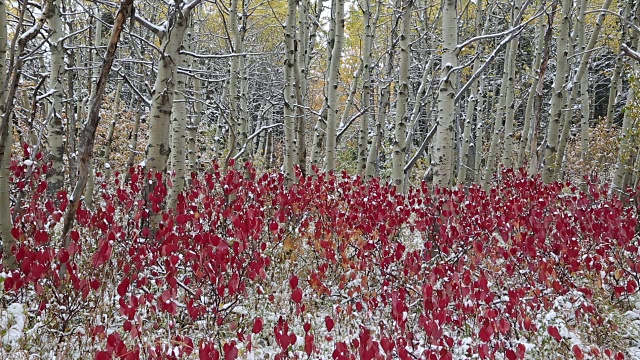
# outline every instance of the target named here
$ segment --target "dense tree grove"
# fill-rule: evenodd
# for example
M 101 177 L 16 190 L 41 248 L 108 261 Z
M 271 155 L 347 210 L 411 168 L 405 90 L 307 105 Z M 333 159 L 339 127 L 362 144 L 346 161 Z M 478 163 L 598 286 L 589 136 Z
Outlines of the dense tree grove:
M 547 189 L 538 194 L 549 204 L 567 211 L 548 221 L 561 223 L 586 204 L 624 209 L 611 216 L 625 225 L 624 242 L 605 249 L 633 262 L 630 229 L 635 226 L 635 197 L 640 171 L 640 0 L 221 0 L 16 0 L 0 0 L 0 231 L 3 275 L 16 292 L 29 282 L 40 297 L 44 283 L 60 291 L 60 281 L 77 277 L 79 264 L 98 267 L 110 261 L 115 237 L 180 240 L 188 232 L 227 231 L 239 255 L 254 250 L 258 262 L 232 263 L 243 276 L 263 276 L 273 248 L 251 242 L 265 236 L 282 244 L 288 257 L 293 250 L 290 237 L 315 239 L 308 244 L 325 257 L 329 248 L 358 259 L 341 266 L 363 266 L 387 259 L 389 250 L 399 252 L 394 264 L 422 257 L 384 242 L 381 254 L 367 255 L 369 238 L 401 236 L 403 227 L 421 228 L 418 211 L 393 224 L 374 218 L 378 230 L 340 225 L 322 234 L 324 205 L 334 211 L 333 195 L 350 204 L 351 196 L 369 198 L 366 191 L 344 195 L 333 186 L 359 186 L 375 184 L 372 197 L 393 199 L 394 204 L 430 196 L 446 219 L 465 198 L 481 207 L 498 188 L 506 202 L 509 184 L 531 191 L 532 184 Z M 137 265 L 174 273 L 169 287 L 137 287 L 166 300 L 172 315 L 178 293 L 195 296 L 201 289 L 174 281 L 184 268 L 159 263 L 158 257 L 178 262 L 167 249 L 141 250 L 133 244 L 122 252 L 150 251 L 158 262 Z M 523 358 L 523 348 L 490 341 L 510 333 L 501 319 L 484 314 L 492 327 L 476 319 L 481 342 L 469 347 L 487 357 L 498 352 L 510 359 Z M 438 261 L 424 267 L 447 276 L 465 276 L 467 270 L 487 282 L 480 264 L 503 253 L 485 254 L 473 240 L 444 227 L 437 236 L 460 238 L 455 245 L 488 257 L 467 269 L 449 267 L 449 250 L 438 249 Z M 395 330 L 407 341 L 401 306 L 390 305 L 395 328 L 374 333 L 371 323 L 362 323 L 358 341 L 380 342 L 381 357 L 405 357 L 407 344 L 385 345 Z M 627 269 L 610 284 L 616 297 L 637 293 L 638 266 L 612 264 L 603 253 L 575 250 L 612 270 Z M 372 309 L 376 301 L 398 303 L 398 297 L 428 301 L 405 290 L 425 280 L 408 269 L 402 286 L 357 301 Z M 26 254 L 49 254 L 65 258 L 45 282 L 25 269 Z M 197 201 L 213 201 L 223 209 L 255 218 L 255 238 L 233 232 L 235 215 L 198 208 Z M 202 342 L 207 358 L 233 358 L 237 340 L 250 353 L 252 342 L 239 335 L 233 343 Z M 415 320 L 428 335 L 457 324 L 450 317 L 434 326 L 435 310 L 426 308 Z M 328 196 L 316 209 L 300 202 L 301 182 Z M 434 347 L 411 355 L 430 359 L 436 347 L 455 353 L 451 334 L 426 341 Z M 513 259 L 535 258 L 529 262 L 544 267 L 528 245 L 503 233 L 506 242 L 515 241 Z M 218 279 L 234 294 L 242 291 L 220 257 Z M 548 253 L 573 252 L 571 257 L 553 262 L 573 275 L 577 253 L 551 244 Z M 276 341 L 286 359 L 289 346 L 287 322 L 276 322 Z M 326 243 L 331 236 L 364 239 L 349 251 Z M 77 250 L 79 234 L 93 237 L 93 258 Z M 104 216 L 105 223 L 135 221 L 124 230 L 104 231 L 95 216 Z M 112 337 L 108 347 L 95 358 L 125 357 Z M 554 238 L 574 241 L 571 234 L 590 234 L 591 224 L 571 223 L 581 229 Z M 325 353 L 306 338 L 312 333 L 305 328 L 305 355 Z M 487 227 L 467 236 L 488 236 L 489 242 L 503 230 Z M 373 348 L 353 346 L 361 358 L 378 358 Z M 86 284 L 70 287 L 103 289 L 92 282 L 98 274 L 86 274 Z M 213 223 L 225 218 L 230 227 L 199 222 L 202 210 Z M 290 285 L 299 316 L 302 290 Z M 451 225 L 434 218 L 424 232 Z M 569 289 L 580 292 L 585 285 L 571 277 Z M 360 268 L 352 268 L 355 281 L 370 276 Z M 615 235 L 593 229 L 593 234 L 611 241 Z M 190 266 L 206 266 L 182 252 Z M 511 218 L 501 223 L 518 228 L 521 220 Z M 349 357 L 338 342 L 330 351 Z M 257 196 L 268 188 L 275 192 L 267 200 Z M 524 229 L 539 237 L 539 223 Z M 580 199 L 565 205 L 563 192 Z M 273 207 L 273 214 L 264 215 L 258 205 Z M 583 357 L 581 347 L 570 348 L 577 359 Z M 554 279 L 546 285 L 563 296 Z M 304 276 L 323 272 L 310 265 Z M 533 328 L 520 322 L 512 326 L 529 331 Z M 492 207 L 491 213 L 499 219 L 505 214 Z M 34 250 L 50 240 L 51 248 Z M 72 331 L 66 321 L 59 332 Z M 42 264 L 53 268 L 51 255 Z M 244 214 L 256 202 L 256 213 Z M 556 327 L 548 335 L 558 340 Z M 595 264 L 579 269 L 589 273 Z M 217 188 L 222 182 L 235 188 Z M 119 310 L 140 306 L 130 303 Z M 262 318 L 253 325 L 262 328 Z

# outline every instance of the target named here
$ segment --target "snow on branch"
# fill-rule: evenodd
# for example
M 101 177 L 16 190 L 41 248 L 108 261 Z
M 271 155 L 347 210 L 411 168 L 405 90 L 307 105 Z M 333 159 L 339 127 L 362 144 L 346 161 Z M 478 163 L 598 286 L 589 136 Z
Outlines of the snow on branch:
M 625 44 L 621 44 L 621 50 L 629 57 L 635 60 L 640 62 L 640 52 L 635 51 L 630 48 Z
M 199 54 L 181 49 L 180 54 L 191 56 L 196 58 L 209 59 L 221 59 L 242 56 L 254 56 L 275 55 L 284 55 L 284 52 L 252 52 L 240 53 L 218 54 Z

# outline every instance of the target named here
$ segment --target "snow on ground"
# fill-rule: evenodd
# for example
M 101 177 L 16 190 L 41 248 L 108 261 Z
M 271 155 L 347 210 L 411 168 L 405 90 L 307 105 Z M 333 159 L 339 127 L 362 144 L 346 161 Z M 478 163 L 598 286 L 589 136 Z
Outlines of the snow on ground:
M 0 313 L 0 334 L 2 334 L 1 340 L 3 348 L 9 347 L 13 349 L 17 348 L 19 340 L 22 338 L 25 325 L 26 316 L 25 315 L 25 310 L 22 304 L 18 303 L 13 303 L 4 311 Z

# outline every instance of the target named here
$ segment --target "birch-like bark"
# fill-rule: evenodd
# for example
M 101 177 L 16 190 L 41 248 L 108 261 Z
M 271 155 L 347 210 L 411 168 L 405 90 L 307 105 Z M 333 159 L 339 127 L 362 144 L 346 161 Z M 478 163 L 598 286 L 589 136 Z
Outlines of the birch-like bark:
M 176 59 L 178 59 L 181 44 L 188 26 L 191 8 L 177 8 L 173 13 L 175 18 L 171 21 L 172 25 L 165 34 L 162 48 L 163 52 L 160 56 L 157 73 L 152 94 L 148 134 L 147 156 L 145 164 L 145 170 L 166 173 L 170 148 L 170 125 L 174 96 L 175 80 L 177 76 L 177 70 Z
M 248 125 L 247 110 L 245 88 L 246 74 L 244 66 L 244 57 L 240 56 L 233 56 L 230 61 L 229 94 L 230 110 L 231 122 L 235 143 L 231 144 L 231 149 L 229 149 L 229 158 L 233 157 L 247 145 L 248 131 Z M 244 50 L 244 39 L 246 23 L 245 5 L 243 0 L 232 0 L 229 9 L 229 25 L 231 37 L 231 42 L 230 51 L 234 53 L 242 53 Z M 240 5 L 242 5 L 242 18 L 238 14 Z M 248 159 L 243 155 L 243 161 Z M 247 155 L 250 152 L 242 152 Z M 238 21 L 242 19 L 242 24 Z
M 611 192 L 621 192 L 625 186 L 625 179 L 628 175 L 632 165 L 632 152 L 629 145 L 632 126 L 637 120 L 632 118 L 631 111 L 625 111 L 623 118 L 623 122 L 620 135 L 620 146 L 618 158 L 612 180 Z M 636 99 L 636 94 L 635 90 L 632 86 L 628 91 L 627 106 L 633 103 Z M 636 73 L 640 68 L 636 62 L 633 66 Z M 637 44 L 634 48 L 638 49 Z
M 525 107 L 523 129 L 520 141 L 517 161 L 516 166 L 518 168 L 522 167 L 526 158 L 526 153 L 527 145 L 531 139 L 530 134 L 532 113 L 535 100 L 535 96 L 539 80 L 540 80 L 539 73 L 540 66 L 542 62 L 542 56 L 544 45 L 545 31 L 545 17 L 541 16 L 538 20 L 536 28 L 537 40 L 535 51 L 535 55 L 532 67 L 531 82 Z
M 296 40 L 295 52 L 296 59 L 294 66 L 295 94 L 297 105 L 295 110 L 296 116 L 296 130 L 297 162 L 304 177 L 307 173 L 306 126 L 307 119 L 304 109 L 306 105 L 308 86 L 307 80 L 310 58 L 310 49 L 314 44 L 310 43 L 311 30 L 315 32 L 317 28 L 312 29 L 310 25 L 309 14 L 309 10 L 310 4 L 308 0 L 302 0 L 298 6 L 297 13 L 298 30 Z
M 101 20 L 100 22 L 100 14 L 98 9 L 96 8 L 94 13 L 95 19 L 95 35 L 94 46 L 96 47 L 93 53 L 92 64 L 93 68 L 89 83 L 90 89 L 90 93 L 89 100 L 95 95 L 97 81 L 100 73 L 100 69 L 97 64 L 101 63 L 99 52 L 103 42 L 102 31 L 103 33 L 103 25 Z M 93 159 L 90 159 L 88 164 L 89 170 L 88 177 L 84 194 L 84 203 L 87 208 L 91 208 L 93 204 L 93 196 L 95 185 L 95 176 Z M 86 114 L 89 114 L 90 111 L 87 107 Z M 87 105 L 91 107 L 91 104 Z
M 0 157 L 0 236 L 2 239 L 1 244 L 3 252 L 3 263 L 6 269 L 13 269 L 16 265 L 15 258 L 11 252 L 14 242 L 11 232 L 12 227 L 11 214 L 11 207 L 9 187 L 10 181 L 10 165 L 12 141 L 13 139 L 12 135 L 11 122 L 7 121 L 7 135 L 1 134 L 4 148 L 5 149 Z M 7 51 L 7 32 L 6 9 L 5 0 L 0 0 L 0 116 L 4 117 L 4 113 L 6 110 L 6 81 L 9 77 L 7 73 L 6 59 Z
M 632 111 L 625 111 L 624 113 L 622 126 L 620 134 L 620 146 L 616 165 L 611 184 L 611 193 L 622 192 L 627 184 L 626 179 L 629 179 L 630 171 L 633 165 L 633 150 L 630 145 L 631 141 L 638 135 L 631 129 L 637 128 L 638 120 L 632 117 Z M 638 52 L 639 49 L 640 32 L 635 30 L 630 31 L 631 48 Z M 626 107 L 630 107 L 635 103 L 637 98 L 636 90 L 632 85 L 628 91 Z M 640 20 L 638 17 L 638 12 L 640 8 L 640 3 L 637 4 L 633 18 L 633 25 L 636 27 L 640 25 Z M 632 67 L 633 73 L 637 74 L 640 70 L 640 62 L 634 61 Z
M 506 86 L 505 102 L 506 108 L 505 114 L 504 137 L 504 148 L 501 162 L 505 168 L 511 168 L 512 166 L 514 127 L 515 108 L 515 81 L 516 59 L 520 36 L 515 36 L 511 43 L 508 66 L 508 74 Z M 512 27 L 518 26 L 522 20 L 518 17 L 521 12 L 522 4 L 522 0 L 515 0 L 512 9 Z
M 52 199 L 56 199 L 57 192 L 63 188 L 65 179 L 64 172 L 65 167 L 64 160 L 65 145 L 64 140 L 65 131 L 62 119 L 63 82 L 64 66 L 63 44 L 61 40 L 64 35 L 60 16 L 61 14 L 61 0 L 55 0 L 52 7 L 49 10 L 47 24 L 51 31 L 50 36 L 50 63 L 49 90 L 56 91 L 52 96 L 52 103 L 53 109 L 52 116 L 47 125 L 47 137 L 48 159 L 51 165 L 47 173 L 48 187 L 47 189 Z
M 11 129 L 11 122 L 16 96 L 22 73 L 23 61 L 23 56 L 27 43 L 37 36 L 42 29 L 46 20 L 47 13 L 53 5 L 53 0 L 48 0 L 45 4 L 41 16 L 35 21 L 31 27 L 22 33 L 23 20 L 28 6 L 26 2 L 21 5 L 20 13 L 15 29 L 15 36 L 13 44 L 17 41 L 17 48 L 15 60 L 9 74 L 0 73 L 4 83 L 0 90 L 0 112 L 2 116 L 0 122 L 0 174 L 8 179 L 9 175 L 8 168 L 11 155 L 12 136 Z M 4 269 L 12 270 L 18 267 L 13 249 L 15 241 L 10 232 L 11 222 L 10 214 L 9 181 L 0 181 L 0 211 L 4 214 L 0 214 L 0 232 L 2 247 L 2 258 Z M 4 34 L 4 38 L 0 38 L 4 43 L 4 48 L 0 47 L 6 57 L 6 11 L 5 18 L 0 20 L 0 34 Z M 3 21 L 5 26 L 1 26 Z
M 467 170 L 469 166 L 469 150 L 470 146 L 472 125 L 475 115 L 476 105 L 478 101 L 478 97 L 479 81 L 472 79 L 473 83 L 470 90 L 470 96 L 467 103 L 464 131 L 462 136 L 461 161 L 458 171 L 457 183 L 461 184 L 465 183 L 467 176 Z M 483 32 L 482 28 L 483 10 L 483 0 L 476 0 L 476 36 L 480 36 Z M 481 65 L 481 57 L 484 51 L 484 47 L 481 41 L 478 45 L 474 62 L 472 73 L 474 73 L 478 71 Z
M 475 152 L 474 157 L 474 182 L 480 182 L 482 177 L 481 170 L 484 138 L 485 118 L 486 110 L 488 102 L 487 96 L 487 92 L 485 89 L 485 83 L 484 78 L 479 79 L 478 99 L 478 111 L 476 115 L 475 134 L 475 141 L 474 148 Z
M 392 173 L 391 180 L 397 191 L 402 191 L 403 187 L 406 150 L 407 124 L 408 112 L 407 108 L 409 93 L 409 68 L 411 56 L 410 42 L 411 20 L 413 1 L 408 0 L 402 5 L 401 28 L 399 47 L 400 54 L 399 60 L 398 96 L 396 102 L 396 114 L 392 155 Z
M 512 42 L 507 45 L 507 50 L 505 56 L 505 61 L 503 68 L 502 78 L 500 84 L 500 93 L 498 97 L 498 102 L 491 134 L 489 150 L 486 159 L 484 175 L 481 183 L 485 191 L 488 187 L 496 170 L 496 165 L 500 142 L 500 139 L 504 130 L 503 123 L 503 119 L 506 108 L 507 99 L 510 68 L 509 64 L 511 64 L 510 58 L 512 54 L 516 54 L 513 48 L 514 43 Z
M 358 68 L 354 74 L 353 79 L 350 86 L 347 99 L 344 103 L 344 106 L 340 120 L 337 136 L 337 141 L 339 142 L 341 137 L 345 130 L 349 127 L 350 123 L 351 109 L 353 108 L 357 91 L 359 86 L 359 79 L 363 70 L 363 63 L 361 62 Z
M 133 167 L 135 159 L 138 139 L 141 116 L 142 111 L 134 111 L 134 124 L 133 128 L 131 132 L 128 148 L 130 152 L 127 159 L 127 170 L 132 167 Z M 141 104 L 140 100 L 136 98 L 133 102 L 134 108 L 140 108 Z M 129 171 L 126 171 L 126 180 L 128 180 L 130 175 Z
M 584 50 L 575 76 L 572 80 L 568 87 L 571 89 L 566 105 L 567 109 L 572 109 L 574 103 L 578 97 L 578 93 L 587 71 L 589 59 L 603 25 L 605 13 L 601 12 L 598 17 L 592 33 L 589 42 Z M 573 110 L 564 112 L 564 121 L 556 158 L 555 171 L 556 178 L 560 176 L 562 167 L 564 154 L 566 147 L 571 127 L 573 116 Z M 583 0 L 583 8 L 578 18 L 583 20 L 578 22 L 577 31 L 581 31 L 583 34 L 578 33 L 579 38 L 585 36 L 583 27 L 584 21 L 584 8 L 586 8 L 586 0 Z M 588 112 L 587 117 L 581 121 L 581 133 L 586 132 L 588 137 Z M 607 10 L 613 0 L 605 0 L 601 8 Z M 586 144 L 582 144 L 582 151 L 584 151 L 586 157 Z M 582 44 L 584 44 L 584 40 L 579 40 Z
M 621 45 L 626 42 L 628 34 L 628 19 L 630 19 L 632 1 L 628 1 L 623 8 L 621 26 L 621 34 L 618 43 L 619 43 L 615 68 L 611 78 L 607 107 L 606 120 L 607 129 L 611 129 L 614 122 L 614 118 L 617 102 L 618 104 L 622 86 L 621 76 L 624 65 L 624 55 L 621 50 Z
M 285 56 L 284 73 L 285 77 L 284 98 L 284 116 L 285 148 L 284 169 L 288 184 L 291 184 L 295 182 L 294 166 L 297 162 L 297 149 L 295 140 L 296 112 L 296 98 L 294 88 L 295 54 L 295 46 L 294 42 L 295 36 L 295 28 L 297 4 L 297 0 L 289 0 L 287 16 L 285 26 Z
M 186 75 L 182 73 L 177 74 L 172 110 L 171 127 L 171 136 L 170 171 L 173 175 L 172 186 L 168 189 L 167 209 L 176 209 L 178 195 L 184 190 L 185 184 L 186 163 L 187 149 L 186 131 L 187 127 L 187 115 L 185 91 L 186 91 Z M 178 67 L 185 67 L 187 64 L 183 55 L 178 54 L 178 56 L 175 60 Z
M 542 180 L 546 183 L 550 183 L 553 179 L 558 147 L 559 129 L 560 121 L 562 117 L 562 108 L 564 104 L 564 96 L 567 71 L 567 55 L 568 51 L 570 18 L 572 7 L 572 0 L 563 0 L 562 5 L 562 11 L 559 35 L 557 40 L 556 71 L 554 79 L 553 96 L 552 94 L 549 124 L 547 130 L 547 139 L 544 152 Z
M 557 7 L 557 3 L 553 3 L 550 14 L 547 18 L 548 22 L 544 35 L 542 53 L 542 60 L 537 71 L 537 86 L 535 90 L 534 102 L 532 111 L 533 115 L 531 120 L 529 146 L 530 147 L 529 172 L 530 175 L 537 174 L 539 169 L 538 164 L 538 154 L 537 152 L 539 131 L 538 130 L 541 119 L 544 93 L 543 95 L 544 80 L 550 58 L 551 46 L 551 41 L 553 33 L 553 23 Z
M 374 134 L 367 157 L 365 172 L 365 179 L 370 179 L 374 176 L 378 176 L 380 167 L 379 161 L 380 157 L 380 152 L 382 145 L 382 139 L 384 135 L 384 128 L 387 118 L 387 114 L 390 104 L 391 82 L 392 74 L 394 70 L 396 38 L 399 18 L 394 11 L 392 15 L 392 25 L 388 40 L 388 46 L 386 50 L 387 54 L 383 71 L 384 77 L 381 82 L 384 84 L 380 90 L 376 122 L 374 126 Z M 399 7 L 400 1 L 396 0 L 396 3 Z
M 196 146 L 197 142 L 199 128 L 204 110 L 204 100 L 202 84 L 202 80 L 196 77 L 194 80 L 194 93 L 195 101 L 193 105 L 195 114 L 194 112 L 192 119 L 187 128 L 187 136 L 188 160 L 190 172 L 196 172 L 198 163 Z
M 371 0 L 364 0 L 361 8 L 363 13 L 364 35 L 364 40 L 362 57 L 363 73 L 362 105 L 363 109 L 358 136 L 357 163 L 357 171 L 359 175 L 364 175 L 366 168 L 367 149 L 369 144 L 369 117 L 376 113 L 371 109 L 372 103 L 371 99 L 372 91 L 372 50 L 374 34 L 380 7 L 378 5 L 375 17 L 372 20 L 371 4 Z
M 335 37 L 329 67 L 327 94 L 327 120 L 326 143 L 326 148 L 325 169 L 328 174 L 336 169 L 336 147 L 337 125 L 338 99 L 339 74 L 344 36 L 344 23 L 345 19 L 344 12 L 344 0 L 336 0 L 334 4 L 336 7 L 333 13 L 335 17 Z
M 119 118 L 120 112 L 120 102 L 123 85 L 124 81 L 121 77 L 118 81 L 115 94 L 114 99 L 112 111 L 113 116 L 109 126 L 102 162 L 102 166 L 104 174 L 106 180 L 108 179 L 111 172 L 110 157 L 112 150 L 114 134 L 116 125 Z
M 437 129 L 434 149 L 433 166 L 434 184 L 443 187 L 449 187 L 451 184 L 451 175 L 453 164 L 454 129 L 455 109 L 455 91 L 453 85 L 453 77 L 450 73 L 457 64 L 456 46 L 457 44 L 457 0 L 443 0 L 444 4 L 442 10 L 442 27 L 443 45 L 441 65 L 442 70 L 439 88 L 438 101 L 438 108 Z
M 328 67 L 325 75 L 324 96 L 324 102 L 320 114 L 317 118 L 314 130 L 313 140 L 311 146 L 312 148 L 310 156 L 309 169 L 309 173 L 313 176 L 315 176 L 313 169 L 319 170 L 322 168 L 321 163 L 323 155 L 326 150 L 326 141 L 327 109 L 327 98 L 329 82 L 328 79 Z M 329 23 L 329 28 L 327 36 L 327 63 L 330 64 L 335 38 L 336 24 L 334 12 L 336 8 L 335 3 L 336 0 L 331 0 L 331 17 Z M 314 36 L 310 41 L 315 38 Z
M 76 136 L 77 130 L 77 99 L 75 99 L 76 73 L 72 71 L 67 71 L 67 95 L 69 99 L 74 99 L 74 101 L 69 101 L 67 104 L 66 114 L 67 124 L 67 131 L 66 135 L 67 141 L 67 158 L 69 170 L 69 183 L 73 183 L 76 179 L 77 171 L 77 164 L 75 155 L 77 150 L 76 142 L 78 137 Z M 69 68 L 75 67 L 77 53 L 71 49 L 68 55 L 68 64 Z
M 228 122 L 226 113 L 220 110 L 219 113 L 215 120 L 214 127 L 215 127 L 212 151 L 213 157 L 216 161 L 220 161 L 221 156 L 225 146 L 225 138 L 223 135 L 223 127 L 225 122 Z M 223 86 L 222 89 L 221 99 L 226 99 L 228 91 L 228 86 Z M 231 134 L 232 136 L 234 130 L 229 128 Z

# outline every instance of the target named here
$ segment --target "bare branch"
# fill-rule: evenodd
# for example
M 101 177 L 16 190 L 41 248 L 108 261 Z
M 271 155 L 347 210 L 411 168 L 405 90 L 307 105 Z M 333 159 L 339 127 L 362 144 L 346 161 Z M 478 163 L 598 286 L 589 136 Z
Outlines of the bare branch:
M 621 44 L 621 50 L 629 57 L 635 60 L 640 62 L 640 53 L 635 51 L 631 49 L 625 44 Z
M 181 49 L 180 54 L 185 55 L 191 56 L 196 58 L 207 59 L 222 59 L 235 57 L 242 56 L 254 56 L 275 55 L 284 55 L 284 52 L 254 52 L 240 53 L 218 54 L 199 54 Z

